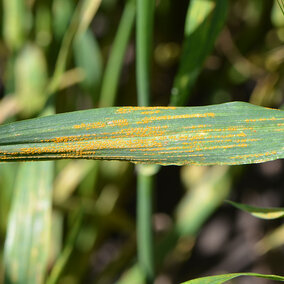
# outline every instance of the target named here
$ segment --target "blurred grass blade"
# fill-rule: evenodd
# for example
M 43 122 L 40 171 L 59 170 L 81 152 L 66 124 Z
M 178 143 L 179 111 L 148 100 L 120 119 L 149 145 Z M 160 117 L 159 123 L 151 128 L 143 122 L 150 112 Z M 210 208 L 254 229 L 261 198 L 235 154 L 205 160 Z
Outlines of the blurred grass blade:
M 199 231 L 204 223 L 220 205 L 228 195 L 232 186 L 233 178 L 238 172 L 238 168 L 222 167 L 217 166 L 206 169 L 198 168 L 202 173 L 200 182 L 194 185 L 187 185 L 187 180 L 193 180 L 193 176 L 197 172 L 191 173 L 189 172 L 195 167 L 189 166 L 182 168 L 183 183 L 187 189 L 187 193 L 181 200 L 177 207 L 175 224 L 162 240 L 155 246 L 155 259 L 158 269 L 163 265 L 169 253 L 174 257 L 175 257 L 174 251 L 179 247 L 178 253 L 183 254 L 189 254 L 189 252 L 185 251 L 184 247 L 179 245 L 179 241 L 182 238 L 192 238 L 193 241 Z M 137 264 L 133 266 L 123 274 L 117 283 L 124 284 L 143 283 L 143 276 Z
M 8 216 L 12 199 L 13 199 L 15 176 L 17 172 L 18 163 L 4 164 L 2 163 L 0 166 L 0 234 L 4 233 L 5 235 L 8 221 Z
M 47 94 L 51 95 L 58 90 L 63 73 L 65 72 L 69 50 L 75 36 L 79 34 L 80 32 L 84 32 L 87 27 L 86 24 L 90 24 L 89 16 L 93 17 L 98 7 L 93 7 L 101 2 L 98 0 L 95 1 L 85 0 L 86 1 L 80 0 L 72 16 L 70 24 L 65 33 L 62 42 L 58 55 L 55 66 L 55 70 L 47 88 Z M 82 26 L 82 14 L 85 18 L 84 19 L 83 29 Z
M 63 37 L 56 61 L 54 71 L 52 76 L 47 87 L 47 91 L 48 95 L 51 95 L 55 93 L 58 89 L 59 88 L 63 73 L 64 73 L 66 68 L 68 55 L 69 53 L 70 47 L 72 43 L 76 33 L 78 31 L 78 27 L 80 19 L 79 19 L 81 8 L 81 2 L 79 2 L 76 7 L 71 18 L 70 23 Z M 64 18 L 62 21 L 58 21 L 57 25 L 61 24 L 63 26 L 67 22 L 63 22 Z M 61 15 L 60 10 L 61 9 L 59 9 L 57 17 Z M 58 4 L 64 4 L 59 2 L 59 0 L 56 1 L 60 3 Z M 66 2 L 70 2 L 68 1 L 63 1 Z M 66 27 L 62 27 L 62 29 L 64 28 Z M 69 19 L 64 19 L 67 20 Z
M 53 35 L 57 41 L 61 40 L 68 28 L 69 23 L 75 8 L 74 6 L 74 2 L 72 1 L 60 0 L 53 0 L 52 5 L 52 29 Z
M 91 30 L 90 29 L 83 32 L 85 33 L 80 33 L 75 37 L 73 46 L 75 62 L 76 66 L 82 69 L 84 77 L 84 79 L 81 83 L 82 87 L 87 91 L 93 96 L 93 100 L 96 101 L 98 97 L 98 93 L 102 74 L 102 58 L 98 44 Z
M 76 211 L 74 218 L 72 227 L 68 235 L 67 240 L 65 244 L 65 246 L 62 252 L 58 258 L 46 282 L 48 284 L 53 284 L 58 283 L 58 281 L 68 261 L 75 246 L 76 241 L 82 225 L 83 217 L 83 211 L 80 209 Z
M 196 279 L 191 280 L 183 283 L 184 284 L 221 284 L 226 282 L 237 277 L 244 276 L 248 276 L 262 278 L 276 281 L 280 281 L 282 282 L 284 281 L 284 277 L 273 275 L 269 275 L 253 273 L 235 273 L 231 274 L 227 274 L 212 276 L 204 277 Z
M 36 42 L 39 46 L 44 48 L 49 46 L 51 42 L 52 38 L 51 23 L 54 19 L 51 19 L 52 15 L 47 2 L 39 2 L 35 12 L 35 28 Z
M 53 171 L 53 162 L 45 162 L 35 163 L 24 163 L 20 165 L 16 181 L 15 190 L 9 221 L 8 231 L 5 244 L 5 283 L 43 283 L 44 277 L 46 272 L 49 249 L 49 242 L 50 232 L 52 183 Z
M 29 21 L 29 16 L 27 10 L 27 5 L 26 1 L 18 0 L 3 0 L 3 11 L 1 11 L 3 18 L 3 35 L 6 45 L 12 50 L 17 50 L 21 47 L 25 40 L 27 30 Z
M 66 167 L 61 170 L 56 179 L 54 183 L 53 198 L 55 204 L 59 204 L 65 202 L 71 195 L 80 183 L 85 176 L 90 172 L 93 167 L 93 162 L 84 160 L 82 161 L 78 160 L 80 161 L 73 161 L 69 163 Z
M 47 69 L 45 57 L 41 49 L 35 45 L 30 44 L 23 48 L 16 59 L 15 68 L 16 97 L 18 100 L 20 109 L 22 110 L 22 114 L 27 117 L 31 116 L 39 112 L 42 108 L 47 98 L 44 93 L 45 88 L 47 83 Z
M 49 263 L 55 264 L 56 261 L 60 255 L 62 251 L 64 236 L 64 213 L 61 211 L 53 208 L 52 213 L 51 221 L 52 225 L 51 236 L 50 234 L 49 251 L 49 256 L 48 263 L 51 264 Z
M 78 29 L 78 33 L 85 33 L 93 18 L 99 8 L 100 4 L 101 4 L 101 0 L 84 0 L 82 4 L 82 7 L 80 17 L 80 21 Z
M 100 100 L 99 107 L 107 107 L 115 105 L 115 100 L 119 78 L 120 72 L 122 65 L 127 46 L 131 33 L 134 22 L 136 9 L 135 0 L 128 0 L 125 6 L 121 19 L 114 42 L 112 48 L 103 78 L 101 95 Z
M 183 183 L 186 188 L 186 193 L 177 206 L 176 211 L 176 220 L 175 224 L 165 237 L 156 247 L 156 256 L 159 267 L 163 263 L 168 253 L 176 247 L 179 247 L 179 240 L 182 238 L 192 238 L 193 241 L 205 222 L 215 211 L 229 194 L 231 189 L 234 178 L 238 175 L 239 169 L 238 167 L 230 168 L 232 167 L 217 166 L 202 169 L 201 167 L 197 167 L 202 173 L 198 183 L 189 185 L 187 183 L 189 179 L 193 181 L 193 175 L 196 175 L 196 171 L 193 166 L 182 167 L 182 177 Z M 181 252 L 179 248 L 179 253 L 190 253 L 188 252 Z
M 230 167 L 220 166 L 215 166 L 203 173 L 203 176 L 199 183 L 194 186 L 187 186 L 187 192 L 177 207 L 176 212 L 176 228 L 179 236 L 195 235 L 207 219 L 222 203 L 229 193 L 233 182 L 233 178 L 236 174 L 234 170 L 230 170 Z M 185 173 L 186 169 L 183 167 L 183 180 L 192 178 L 192 174 L 188 173 L 190 169 L 187 169 L 187 173 Z
M 241 210 L 250 214 L 255 217 L 263 219 L 273 219 L 282 218 L 284 215 L 284 208 L 266 208 L 256 207 L 244 204 L 242 204 L 230 201 L 227 200 L 226 202 L 231 205 Z
M 255 247 L 255 251 L 256 251 L 258 255 L 263 255 L 272 250 L 280 247 L 283 246 L 284 242 L 283 235 L 284 237 L 284 225 L 280 225 L 282 226 L 279 226 L 271 232 L 267 233 L 263 238 L 256 243 Z
M 0 161 L 51 159 L 82 158 L 90 159 L 125 160 L 134 162 L 151 163 L 167 165 L 174 164 L 180 165 L 189 164 L 207 165 L 220 164 L 235 165 L 239 164 L 258 163 L 284 157 L 284 112 L 276 109 L 270 109 L 239 102 L 230 103 L 200 107 L 128 107 L 106 108 L 60 114 L 7 124 L 0 126 Z
M 185 105 L 197 78 L 202 68 L 204 61 L 211 51 L 218 35 L 224 25 L 227 15 L 228 1 L 224 0 L 191 0 L 189 6 L 186 17 L 185 30 L 185 37 L 183 45 L 183 49 L 181 57 L 180 64 L 177 74 L 174 80 L 174 84 L 172 89 L 170 103 L 171 105 L 180 106 Z
M 284 16 L 284 1 L 282 0 L 277 0 L 279 6 Z

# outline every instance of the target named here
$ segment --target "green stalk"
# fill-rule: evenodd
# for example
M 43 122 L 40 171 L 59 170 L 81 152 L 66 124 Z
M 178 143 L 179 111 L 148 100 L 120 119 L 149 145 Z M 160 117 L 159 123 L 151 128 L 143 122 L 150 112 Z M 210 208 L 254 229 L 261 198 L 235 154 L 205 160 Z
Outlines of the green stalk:
M 143 271 L 147 273 L 146 277 L 150 280 L 154 279 L 154 273 L 153 250 L 152 229 L 150 225 L 152 224 L 151 220 L 152 216 L 152 204 L 149 203 L 152 201 L 153 177 L 149 175 L 144 175 L 143 173 L 139 173 L 138 178 L 138 202 L 139 200 L 137 211 L 138 221 L 137 219 L 139 225 L 137 229 L 137 239 L 140 265 L 142 266 Z
M 134 22 L 136 10 L 136 4 L 134 0 L 128 0 L 124 9 L 117 32 L 112 49 L 106 68 L 102 83 L 102 88 L 100 100 L 99 107 L 106 107 L 113 106 L 115 103 L 117 88 L 121 69 L 126 49 L 131 33 Z
M 148 170 L 154 168 L 151 166 L 143 165 L 138 167 L 137 186 L 137 232 L 138 254 L 138 259 L 139 267 L 145 278 L 147 283 L 153 283 L 155 276 L 153 245 L 152 218 L 153 189 L 154 180 L 156 171 Z M 150 61 L 152 45 L 153 24 L 154 18 L 154 10 L 155 0 L 137 0 L 136 37 L 136 73 L 137 83 L 138 105 L 141 106 L 150 106 Z
M 138 254 L 138 260 L 140 269 L 143 273 L 146 279 L 147 283 L 153 283 L 155 275 L 154 255 L 152 227 L 152 206 L 153 200 L 154 178 L 159 168 L 158 166 L 154 165 L 137 165 L 138 172 L 137 181 L 137 232 Z
M 154 7 L 155 1 L 151 0 L 137 0 L 137 7 L 136 30 L 136 68 L 137 85 L 138 97 L 138 106 L 150 106 L 150 61 L 152 45 L 153 21 L 154 11 Z

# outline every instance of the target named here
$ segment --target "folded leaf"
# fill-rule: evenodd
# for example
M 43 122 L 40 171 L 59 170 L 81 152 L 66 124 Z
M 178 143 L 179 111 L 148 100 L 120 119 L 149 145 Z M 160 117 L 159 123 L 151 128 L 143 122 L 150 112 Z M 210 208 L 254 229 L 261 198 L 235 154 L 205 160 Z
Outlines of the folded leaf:
M 257 163 L 284 157 L 284 112 L 239 102 L 199 107 L 126 107 L 104 108 L 61 114 L 12 123 L 0 126 L 0 161 L 81 158 L 92 159 L 125 160 L 136 162 L 169 165 L 174 164 L 178 165 L 191 164 L 203 165 L 224 164 L 231 165 Z

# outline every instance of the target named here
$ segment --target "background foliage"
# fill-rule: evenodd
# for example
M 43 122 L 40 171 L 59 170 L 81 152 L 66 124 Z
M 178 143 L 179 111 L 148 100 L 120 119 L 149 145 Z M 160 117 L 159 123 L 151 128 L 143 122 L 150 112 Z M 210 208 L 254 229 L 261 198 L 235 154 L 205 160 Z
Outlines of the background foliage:
M 133 165 L 123 162 L 72 161 L 65 160 L 33 164 L 0 164 L 0 275 L 8 283 L 97 283 L 141 283 L 136 263 L 135 208 L 135 186 L 136 172 Z M 3 0 L 0 9 L 1 20 L 0 57 L 0 123 L 9 122 L 49 114 L 116 105 L 137 105 L 135 67 L 135 1 L 105 0 L 101 1 L 31 0 Z M 157 173 L 154 213 L 153 218 L 157 274 L 156 283 L 175 283 L 207 274 L 247 271 L 270 274 L 279 274 L 283 272 L 284 255 L 282 250 L 284 230 L 281 220 L 265 221 L 256 219 L 223 203 L 225 198 L 261 207 L 283 207 L 283 161 L 279 161 L 239 167 L 167 167 L 150 169 Z M 282 108 L 284 19 L 276 1 L 258 0 L 216 1 L 219 10 L 213 21 L 222 24 L 201 26 L 192 10 L 188 10 L 189 0 L 172 1 L 164 0 L 155 2 L 155 18 L 151 67 L 151 105 L 207 105 L 238 100 L 269 107 Z M 192 1 L 195 9 L 201 8 L 200 18 L 206 18 L 206 1 Z M 233 283 L 270 283 L 269 280 L 239 278 Z M 215 47 L 206 60 L 202 59 L 210 50 Z M 187 23 L 196 19 L 196 26 Z M 4 258 L 7 266 L 4 277 Z

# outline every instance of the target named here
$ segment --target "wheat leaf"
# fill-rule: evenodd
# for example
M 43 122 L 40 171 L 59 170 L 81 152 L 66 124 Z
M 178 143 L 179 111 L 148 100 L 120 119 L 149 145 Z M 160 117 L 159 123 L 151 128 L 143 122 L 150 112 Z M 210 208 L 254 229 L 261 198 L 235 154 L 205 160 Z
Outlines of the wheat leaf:
M 166 165 L 182 165 L 186 164 L 209 165 L 231 165 L 257 163 L 278 159 L 284 157 L 284 112 L 276 109 L 270 109 L 239 102 L 199 107 L 126 107 L 104 108 L 62 114 L 22 121 L 0 126 L 0 161 L 51 159 L 67 159 L 71 158 L 90 159 L 125 160 L 140 163 L 152 163 Z

